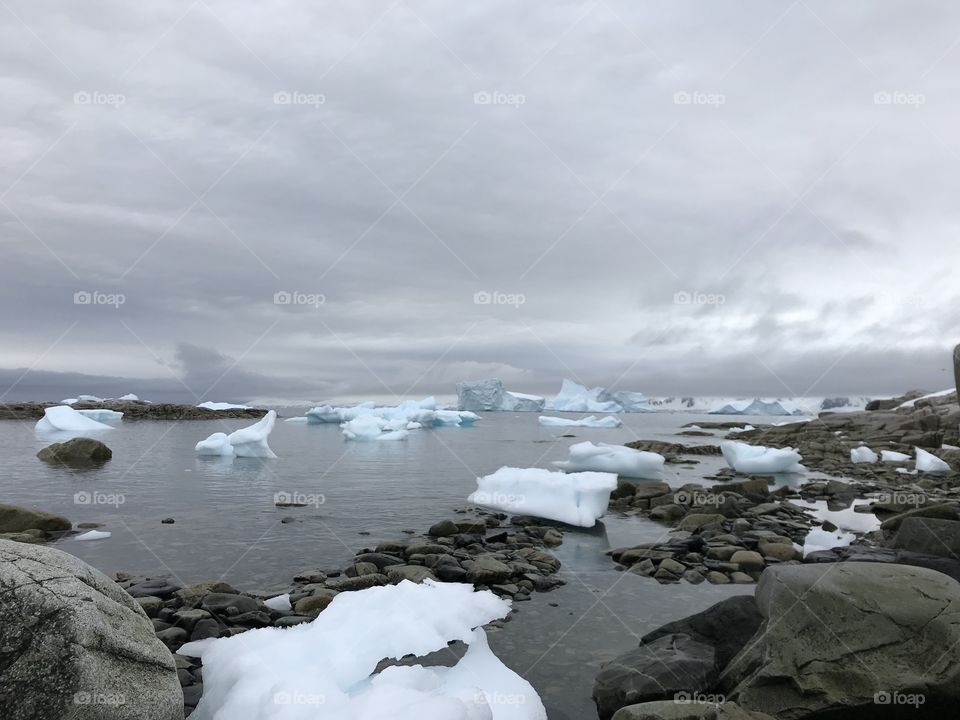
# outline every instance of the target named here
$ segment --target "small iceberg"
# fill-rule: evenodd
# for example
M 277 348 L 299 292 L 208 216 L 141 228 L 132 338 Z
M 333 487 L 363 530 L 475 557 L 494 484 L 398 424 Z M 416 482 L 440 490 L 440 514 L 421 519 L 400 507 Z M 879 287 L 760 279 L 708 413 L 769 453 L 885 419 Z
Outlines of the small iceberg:
M 807 469 L 800 464 L 802 457 L 794 448 L 773 449 L 762 446 L 754 446 L 743 442 L 726 440 L 721 442 L 720 447 L 724 458 L 729 466 L 738 472 L 749 474 L 805 473 Z
M 932 454 L 918 447 L 915 448 L 916 456 L 916 463 L 915 467 L 917 471 L 929 473 L 947 473 L 951 472 L 951 467 L 944 461 Z
M 112 532 L 106 531 L 89 530 L 88 532 L 78 535 L 73 538 L 76 541 L 91 541 L 110 538 Z
M 73 434 L 111 430 L 115 428 L 98 421 L 68 406 L 62 405 L 49 407 L 44 410 L 44 416 L 35 424 L 35 431 L 39 433 L 62 433 Z
M 555 472 L 544 469 L 502 467 L 494 473 L 477 479 L 478 489 L 468 497 L 468 502 L 494 509 L 515 514 L 527 514 L 583 527 L 592 527 L 608 508 L 610 494 L 617 486 L 617 474 L 602 472 L 577 472 L 573 473 Z
M 343 435 L 347 440 L 362 441 L 388 441 L 407 440 L 409 433 L 406 429 L 395 428 L 382 418 L 374 416 L 362 416 L 346 422 L 341 426 Z
M 192 717 L 198 720 L 229 718 L 233 720 L 368 720 L 392 718 L 434 720 L 547 720 L 546 712 L 538 694 L 528 682 L 504 665 L 490 650 L 482 626 L 509 613 L 511 605 L 489 591 L 477 591 L 466 583 L 437 583 L 429 579 L 418 585 L 406 579 L 398 584 L 340 593 L 314 621 L 281 630 L 274 628 L 252 629 L 238 636 L 191 643 L 187 652 L 201 654 L 204 668 L 204 694 Z M 468 644 L 467 652 L 451 667 L 443 665 L 390 665 L 377 672 L 381 662 L 446 650 L 454 640 Z
M 221 410 L 240 409 L 253 409 L 250 406 L 225 402 L 216 402 L 208 401 L 199 404 L 195 407 L 217 411 Z
M 878 462 L 879 458 L 877 454 L 868 447 L 864 446 L 851 448 L 850 453 L 851 462 L 855 464 L 866 463 L 872 464 Z
M 563 418 L 551 416 L 539 416 L 538 421 L 541 426 L 548 427 L 576 427 L 605 428 L 607 429 L 618 428 L 622 426 L 622 421 L 613 416 L 607 416 L 598 419 L 595 415 L 591 415 L 578 419 Z
M 591 442 L 583 442 L 572 445 L 569 449 L 569 459 L 552 463 L 565 472 L 582 472 L 586 471 L 612 473 L 625 477 L 653 480 L 661 480 L 665 459 L 663 455 L 622 446 L 601 443 L 596 445 Z
M 268 445 L 268 436 L 273 430 L 276 419 L 276 411 L 270 410 L 261 420 L 250 426 L 235 431 L 229 435 L 221 432 L 215 433 L 196 444 L 195 451 L 200 455 L 204 456 L 277 458 Z

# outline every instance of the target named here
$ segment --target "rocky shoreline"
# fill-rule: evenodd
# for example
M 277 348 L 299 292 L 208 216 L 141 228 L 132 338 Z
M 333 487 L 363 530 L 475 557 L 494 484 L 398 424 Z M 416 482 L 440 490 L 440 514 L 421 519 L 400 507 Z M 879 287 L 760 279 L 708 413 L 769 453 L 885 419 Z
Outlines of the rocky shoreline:
M 99 409 L 123 412 L 123 421 L 132 420 L 211 420 L 229 418 L 247 418 L 256 419 L 262 417 L 267 411 L 263 409 L 251 408 L 232 408 L 220 410 L 213 410 L 192 405 L 167 403 L 149 403 L 144 401 L 122 400 L 107 400 L 102 402 L 78 401 L 70 406 L 76 410 L 87 409 Z M 33 402 L 0 403 L 0 420 L 37 420 L 43 417 L 45 408 L 62 405 L 58 402 L 32 401 Z

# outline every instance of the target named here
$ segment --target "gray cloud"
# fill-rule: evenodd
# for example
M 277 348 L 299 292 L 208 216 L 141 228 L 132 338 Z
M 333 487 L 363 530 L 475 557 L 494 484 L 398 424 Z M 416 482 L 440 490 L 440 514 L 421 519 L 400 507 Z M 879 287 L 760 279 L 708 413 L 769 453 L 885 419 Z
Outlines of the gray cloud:
M 111 0 L 50 12 L 19 1 L 0 11 L 0 54 L 5 70 L 5 161 L 0 171 L 0 300 L 6 310 L 0 332 L 0 366 L 30 370 L 9 397 L 83 384 L 173 395 L 186 391 L 239 398 L 449 392 L 457 379 L 498 374 L 520 389 L 547 391 L 563 376 L 657 393 L 800 393 L 826 371 L 814 392 L 886 392 L 942 384 L 941 360 L 957 340 L 957 221 L 958 101 L 952 87 L 959 59 L 960 8 L 950 3 L 728 3 L 719 9 L 688 1 L 655 8 L 624 3 L 487 4 L 454 12 L 435 0 L 303 7 L 214 1 L 139 8 Z M 123 295 L 122 304 L 73 304 L 76 292 Z M 276 293 L 323 296 L 323 302 L 277 304 Z

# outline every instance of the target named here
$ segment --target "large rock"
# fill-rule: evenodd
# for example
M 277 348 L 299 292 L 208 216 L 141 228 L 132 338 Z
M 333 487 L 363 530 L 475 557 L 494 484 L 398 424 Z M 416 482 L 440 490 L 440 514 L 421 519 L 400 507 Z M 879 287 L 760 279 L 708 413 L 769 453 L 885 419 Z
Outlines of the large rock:
M 614 715 L 612 720 L 773 720 L 768 715 L 747 711 L 732 702 L 719 702 L 678 700 L 676 701 L 658 701 L 634 705 L 623 708 Z
M 960 343 L 954 348 L 953 357 L 953 361 L 956 391 L 958 401 L 960 401 Z
M 697 614 L 669 623 L 643 636 L 640 641 L 641 645 L 651 643 L 667 635 L 678 634 L 685 634 L 700 643 L 714 648 L 717 671 L 721 671 L 745 646 L 759 628 L 763 619 L 752 595 L 742 595 L 729 598 L 718 603 Z
M 59 443 L 55 443 L 39 451 L 37 457 L 45 462 L 68 465 L 95 465 L 104 463 L 112 458 L 112 450 L 102 442 L 91 438 L 80 437 Z
M 7 532 L 16 533 L 31 529 L 38 529 L 47 532 L 67 531 L 72 528 L 72 524 L 67 518 L 42 511 L 13 505 L 0 504 L 0 532 Z
M 621 655 L 603 666 L 595 679 L 593 697 L 601 720 L 606 720 L 622 707 L 653 700 L 675 699 L 678 694 L 687 696 L 705 692 L 711 688 L 717 679 L 714 649 L 683 634 L 669 634 Z
M 773 566 L 763 574 L 755 596 L 765 622 L 746 648 L 725 668 L 718 687 L 745 709 L 759 711 L 787 720 L 803 718 L 939 718 L 952 716 L 960 697 L 960 584 L 942 574 L 921 568 L 900 565 L 849 562 L 832 565 Z M 922 694 L 922 705 L 909 702 Z
M 939 556 L 956 559 L 960 553 L 960 521 L 944 519 L 919 517 L 908 517 L 903 520 L 892 541 L 892 547 L 918 553 Z
M 183 716 L 183 697 L 172 655 L 154 635 L 153 626 L 137 603 L 110 579 L 77 558 L 54 549 L 0 540 L 0 714 L 6 720 L 47 720 L 58 717 L 73 720 L 181 720 Z

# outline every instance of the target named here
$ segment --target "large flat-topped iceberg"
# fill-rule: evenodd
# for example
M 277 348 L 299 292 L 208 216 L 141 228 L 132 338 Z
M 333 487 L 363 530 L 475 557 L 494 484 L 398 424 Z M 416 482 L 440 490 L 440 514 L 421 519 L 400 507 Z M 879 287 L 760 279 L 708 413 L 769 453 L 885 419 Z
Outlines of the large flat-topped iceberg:
M 63 405 L 49 407 L 44 410 L 44 416 L 35 424 L 35 429 L 38 433 L 53 434 L 74 434 L 90 432 L 95 432 L 114 429 L 110 426 L 85 415 L 69 406 Z
M 617 487 L 617 477 L 614 473 L 598 472 L 578 472 L 574 473 L 552 472 L 547 469 L 502 467 L 494 473 L 477 479 L 478 489 L 468 497 L 468 501 L 485 507 L 516 514 L 527 514 L 584 527 L 593 527 L 597 519 L 607 511 L 610 493 Z
M 625 477 L 655 480 L 662 479 L 665 460 L 664 456 L 657 453 L 642 451 L 620 445 L 613 445 L 602 443 L 583 442 L 572 445 L 569 449 L 569 458 L 565 461 L 557 461 L 552 463 L 566 473 L 589 471 L 612 473 Z
M 214 433 L 207 438 L 197 443 L 194 450 L 200 455 L 206 456 L 276 458 L 268 443 L 268 437 L 274 427 L 277 415 L 275 411 L 270 410 L 261 420 L 250 426 L 239 429 L 228 435 L 222 432 Z
M 489 591 L 474 591 L 472 585 L 424 581 L 421 585 L 405 580 L 397 585 L 340 593 L 314 621 L 288 628 L 251 629 L 241 636 L 217 639 L 202 649 L 204 688 L 202 699 L 192 717 L 203 720 L 473 720 L 547 720 L 543 704 L 531 685 L 501 662 L 488 647 L 482 625 L 506 616 L 511 606 Z M 467 652 L 454 666 L 393 665 L 376 672 L 382 660 L 399 660 L 410 655 L 421 657 L 446 648 L 455 640 L 468 644 Z
M 593 415 L 577 419 L 548 416 L 542 416 L 538 417 L 538 421 L 541 426 L 548 427 L 580 427 L 603 428 L 611 429 L 621 427 L 622 423 L 618 418 L 609 415 L 602 418 L 598 418 Z
M 755 446 L 737 441 L 722 441 L 720 445 L 723 456 L 730 467 L 739 472 L 747 474 L 762 474 L 795 473 L 806 472 L 806 468 L 800 464 L 802 458 L 800 454 L 792 448 L 774 449 L 761 446 Z
M 469 381 L 457 383 L 458 409 L 475 412 L 492 411 L 535 412 L 543 410 L 545 399 L 539 396 L 507 391 L 499 379 L 485 379 L 487 380 Z

